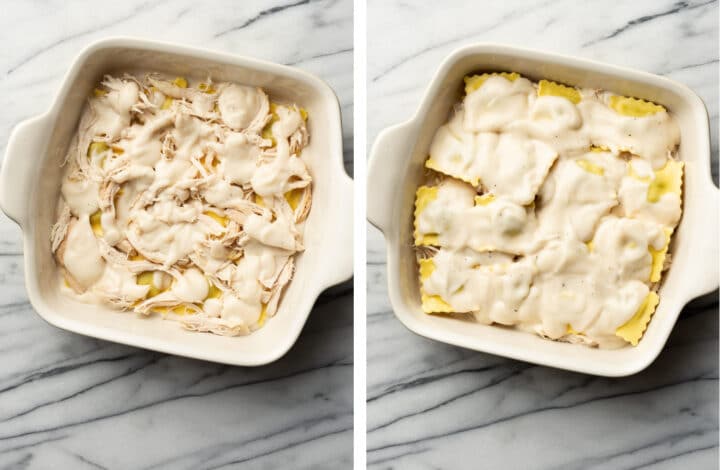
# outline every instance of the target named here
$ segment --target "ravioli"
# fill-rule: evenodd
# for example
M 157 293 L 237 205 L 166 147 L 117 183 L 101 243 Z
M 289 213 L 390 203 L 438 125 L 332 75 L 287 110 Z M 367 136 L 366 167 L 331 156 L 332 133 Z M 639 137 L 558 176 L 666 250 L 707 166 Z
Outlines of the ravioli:
M 626 323 L 616 330 L 616 334 L 623 339 L 634 346 L 637 346 L 644 333 L 651 318 L 659 302 L 659 295 L 655 292 L 650 292 L 645 300 L 634 316 Z
M 544 142 L 520 134 L 510 133 L 497 134 L 490 132 L 477 133 L 470 137 L 462 136 L 458 137 L 450 128 L 441 127 L 435 135 L 430 148 L 430 155 L 426 162 L 426 167 L 469 183 L 474 186 L 481 186 L 498 197 L 504 197 L 521 205 L 526 205 L 533 201 L 539 188 L 557 157 L 557 152 Z M 467 149 L 464 143 L 472 139 L 472 149 Z
M 423 311 L 426 313 L 448 313 L 453 311 L 453 309 L 440 295 L 429 295 L 422 291 L 422 299 L 421 297 Z M 420 271 L 420 279 L 421 285 L 429 279 L 435 269 L 434 261 L 431 257 L 430 259 L 419 259 Z
M 534 83 L 514 72 L 497 72 L 465 77 L 465 95 L 447 122 L 435 132 L 425 164 L 430 183 L 417 188 L 414 216 L 414 242 L 419 250 L 419 279 L 422 308 L 425 313 L 463 313 L 483 323 L 511 326 L 553 340 L 579 342 L 587 346 L 613 348 L 638 345 L 660 300 L 656 291 L 667 266 L 671 238 L 682 213 L 683 163 L 675 159 L 680 139 L 679 129 L 671 113 L 661 105 L 600 90 L 583 89 L 547 80 Z
M 437 198 L 438 191 L 438 187 L 427 187 L 423 186 L 417 189 L 415 207 L 415 244 L 419 246 L 429 246 L 438 244 L 438 234 L 432 232 L 420 234 L 419 230 L 417 226 L 417 221 L 419 217 L 428 205 Z
M 520 77 L 519 73 L 511 72 L 501 72 L 497 73 L 485 73 L 478 75 L 467 76 L 464 78 L 465 86 L 465 93 L 469 94 L 481 87 L 488 78 L 492 76 L 499 76 L 504 78 L 510 81 L 514 81 Z
M 676 122 L 665 108 L 656 104 L 620 96 L 605 92 L 587 93 L 588 97 L 576 105 L 584 121 L 583 131 L 590 140 L 592 145 L 606 147 L 614 153 L 628 153 L 647 161 L 655 171 L 664 166 L 680 142 L 680 131 Z
M 463 124 L 465 130 L 475 132 L 500 132 L 516 120 L 528 118 L 529 104 L 528 96 L 535 92 L 532 82 L 525 78 L 521 77 L 510 79 L 500 75 L 491 75 L 483 80 L 481 85 L 464 98 L 465 108 Z
M 447 313 L 451 312 L 474 313 L 480 316 L 485 315 L 495 321 L 508 323 L 513 321 L 505 316 L 508 311 L 515 311 L 524 297 L 528 294 L 529 284 L 536 270 L 531 259 L 514 261 L 512 256 L 494 253 L 478 253 L 472 250 L 462 249 L 458 250 L 441 248 L 432 258 L 420 259 L 420 280 L 423 308 L 426 313 Z
M 536 225 L 535 217 L 528 214 L 528 209 L 506 198 L 496 197 L 491 194 L 477 195 L 471 185 L 452 179 L 447 179 L 437 186 L 419 188 L 416 195 L 414 228 L 415 244 L 419 246 L 437 246 L 455 249 L 461 249 L 467 247 L 479 252 L 496 250 L 508 253 L 521 253 L 532 240 L 529 235 Z
M 582 99 L 580 92 L 576 88 L 567 86 L 547 80 L 540 80 L 538 83 L 538 96 L 556 96 L 565 98 L 575 104 L 579 103 Z
M 681 195 L 683 163 L 672 160 L 669 160 L 664 167 L 656 171 L 654 177 L 649 185 L 647 193 L 647 201 L 651 203 L 657 203 L 664 194 L 671 193 Z
M 634 157 L 628 164 L 627 174 L 623 177 L 619 192 L 619 199 L 622 205 L 623 211 L 627 216 L 652 221 L 670 228 L 674 227 L 680 219 L 682 208 L 682 184 L 684 163 L 674 160 L 668 160 L 665 166 L 658 170 L 653 170 L 649 163 Z
M 634 117 L 645 117 L 660 112 L 666 111 L 665 108 L 654 103 L 635 98 L 615 95 L 612 95 L 609 100 L 610 107 L 620 114 L 625 116 Z
M 663 231 L 665 240 L 661 248 L 657 249 L 651 246 L 648 248 L 652 259 L 651 271 L 649 277 L 649 282 L 655 283 L 660 281 L 662 273 L 665 268 L 665 262 L 673 230 L 670 228 L 665 227 Z

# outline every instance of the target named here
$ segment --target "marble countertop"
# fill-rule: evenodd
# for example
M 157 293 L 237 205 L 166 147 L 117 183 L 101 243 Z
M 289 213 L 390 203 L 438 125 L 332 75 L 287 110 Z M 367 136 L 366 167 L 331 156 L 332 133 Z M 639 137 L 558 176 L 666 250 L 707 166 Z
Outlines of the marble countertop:
M 21 233 L 17 226 L 4 216 L 0 218 L 0 363 L 0 468 L 293 468 L 350 468 L 352 459 L 352 343 L 352 283 L 338 286 L 321 296 L 297 344 L 280 361 L 262 368 L 238 368 L 164 355 L 79 336 L 48 325 L 32 310 L 24 289 Z M 147 1 L 99 2 L 85 0 L 74 2 L 16 2 L 5 7 L 0 19 L 4 39 L 0 49 L 0 156 L 14 124 L 47 110 L 72 59 L 89 42 L 109 35 L 126 35 L 177 42 L 294 65 L 324 78 L 335 90 L 342 104 L 346 168 L 352 173 L 352 1 L 246 2 Z
M 692 302 L 683 312 L 662 355 L 645 371 L 629 378 L 608 379 L 551 369 L 465 350 L 424 339 L 410 332 L 394 317 L 387 297 L 384 242 L 378 230 L 368 229 L 368 438 L 368 464 L 370 468 L 605 469 L 654 468 L 718 468 L 718 292 Z M 658 73 L 687 84 L 704 99 L 711 117 L 713 172 L 717 184 L 718 120 L 718 2 L 658 0 L 610 3 L 605 1 L 419 2 L 369 0 L 368 5 L 368 146 L 383 127 L 409 119 L 416 109 L 424 89 L 442 60 L 455 48 L 473 42 L 500 42 L 580 56 Z

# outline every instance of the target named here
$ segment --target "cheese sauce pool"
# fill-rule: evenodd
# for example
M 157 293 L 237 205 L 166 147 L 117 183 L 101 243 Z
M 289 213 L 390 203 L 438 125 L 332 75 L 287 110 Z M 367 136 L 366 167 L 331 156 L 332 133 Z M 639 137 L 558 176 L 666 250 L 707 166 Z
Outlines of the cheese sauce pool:
M 415 211 L 415 244 L 418 249 L 423 310 L 428 313 L 470 313 L 477 322 L 508 325 L 552 339 L 610 348 L 638 343 L 658 302 L 657 287 L 668 260 L 667 252 L 673 230 L 681 217 L 682 163 L 675 158 L 680 139 L 679 128 L 670 114 L 659 105 L 599 90 L 579 89 L 543 80 L 536 84 L 514 73 L 476 75 L 466 78 L 466 94 L 447 123 L 440 127 L 433 138 L 425 165 L 433 171 L 429 183 L 418 188 Z

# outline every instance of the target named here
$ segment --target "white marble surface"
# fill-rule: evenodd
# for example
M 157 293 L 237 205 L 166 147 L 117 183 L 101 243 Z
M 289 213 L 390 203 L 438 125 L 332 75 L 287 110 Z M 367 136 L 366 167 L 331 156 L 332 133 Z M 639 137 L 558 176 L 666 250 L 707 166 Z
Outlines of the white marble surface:
M 279 363 L 256 369 L 231 367 L 159 354 L 82 337 L 49 326 L 34 313 L 24 291 L 20 229 L 2 215 L 0 220 L 0 468 L 176 468 L 350 468 L 352 457 L 352 283 L 338 286 L 319 300 L 296 346 Z M 19 121 L 46 111 L 72 58 L 90 41 L 110 35 L 130 35 L 178 42 L 295 65 L 323 77 L 334 88 L 342 103 L 347 168 L 352 170 L 352 1 L 288 1 L 200 2 L 187 0 L 102 2 L 94 1 L 3 2 L 0 25 L 4 37 L 0 44 L 0 150 L 2 156 L 10 130 Z
M 387 297 L 384 244 L 379 232 L 371 228 L 368 233 L 368 463 L 370 468 L 425 469 L 437 468 L 540 469 L 718 468 L 718 311 L 717 292 L 686 307 L 665 351 L 647 371 L 629 378 L 612 380 L 545 368 L 452 347 L 421 338 L 406 330 L 394 316 Z M 415 2 L 370 0 L 368 4 L 368 136 L 370 143 L 382 128 L 409 118 L 417 107 L 425 86 L 444 57 L 461 45 L 481 41 L 494 41 L 582 56 L 662 74 L 687 84 L 705 100 L 711 117 L 714 174 L 717 179 L 718 75 L 718 2 L 655 0 L 624 2 L 559 0 L 490 2 L 442 1 Z

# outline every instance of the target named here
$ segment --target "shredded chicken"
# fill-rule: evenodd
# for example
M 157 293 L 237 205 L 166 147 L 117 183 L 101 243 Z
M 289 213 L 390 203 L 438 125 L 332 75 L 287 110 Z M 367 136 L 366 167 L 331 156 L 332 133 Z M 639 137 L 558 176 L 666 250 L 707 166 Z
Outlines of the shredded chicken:
M 193 82 L 181 77 L 171 80 L 152 73 L 142 78 L 106 76 L 90 98 L 64 162 L 65 172 L 56 220 L 49 239 L 67 292 L 83 301 L 99 303 L 145 315 L 156 314 L 179 321 L 187 330 L 239 336 L 256 330 L 277 312 L 282 292 L 294 275 L 294 254 L 303 250 L 303 224 L 311 210 L 313 181 L 301 154 L 309 141 L 306 112 L 296 106 L 274 103 L 262 89 L 233 83 Z

